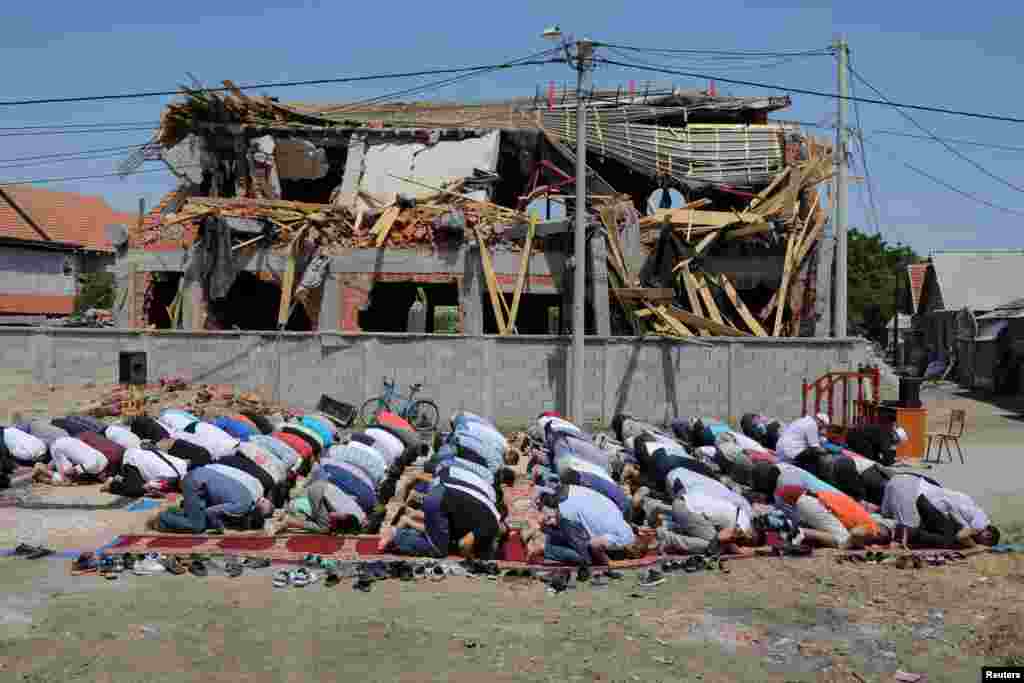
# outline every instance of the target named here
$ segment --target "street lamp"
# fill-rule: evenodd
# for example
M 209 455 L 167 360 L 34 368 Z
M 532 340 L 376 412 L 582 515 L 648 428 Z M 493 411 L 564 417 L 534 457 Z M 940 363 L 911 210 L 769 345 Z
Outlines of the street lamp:
M 571 374 L 567 383 L 571 386 L 570 401 L 570 417 L 582 426 L 583 419 L 585 306 L 585 273 L 586 251 L 585 237 L 587 220 L 586 203 L 586 111 L 584 103 L 586 80 L 593 65 L 593 44 L 588 38 L 576 42 L 575 60 L 568 53 L 568 41 L 562 43 L 566 52 L 567 62 L 574 65 L 577 71 L 576 113 L 577 125 L 576 135 L 575 218 L 574 241 L 573 332 Z M 560 26 L 556 25 L 545 30 L 542 37 L 556 42 L 563 41 Z M 567 364 L 567 375 L 571 365 Z

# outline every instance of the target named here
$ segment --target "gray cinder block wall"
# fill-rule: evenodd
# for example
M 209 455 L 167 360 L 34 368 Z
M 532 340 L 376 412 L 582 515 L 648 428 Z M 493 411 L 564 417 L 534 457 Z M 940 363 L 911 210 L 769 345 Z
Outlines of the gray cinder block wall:
M 569 348 L 568 338 L 538 336 L 516 337 L 442 335 L 309 333 L 205 332 L 31 328 L 0 328 L 0 358 L 6 382 L 31 381 L 42 384 L 116 383 L 120 351 L 146 351 L 149 380 L 176 373 L 195 383 L 232 384 L 243 390 L 254 390 L 298 408 L 313 408 L 322 393 L 358 405 L 369 396 L 381 393 L 383 376 L 395 377 L 403 393 L 413 382 L 424 382 L 423 397 L 437 401 L 443 418 L 462 408 L 502 422 L 521 421 L 548 409 L 566 411 L 565 367 Z M 680 343 L 673 340 L 596 337 L 586 339 L 584 419 L 608 421 L 618 411 L 659 422 L 676 416 L 698 415 L 738 419 L 744 412 L 757 411 L 781 418 L 794 418 L 801 412 L 801 382 L 833 370 L 854 369 L 866 360 L 866 346 L 857 339 L 702 339 L 697 343 Z

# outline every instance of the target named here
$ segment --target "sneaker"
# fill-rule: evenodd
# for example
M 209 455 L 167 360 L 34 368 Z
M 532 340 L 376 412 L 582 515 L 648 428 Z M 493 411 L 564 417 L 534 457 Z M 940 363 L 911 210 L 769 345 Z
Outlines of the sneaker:
M 140 576 L 161 574 L 167 571 L 166 567 L 161 563 L 159 554 L 155 554 L 146 555 L 145 559 L 135 563 L 133 570 L 135 574 Z
M 661 572 L 654 569 L 649 569 L 642 574 L 639 582 L 639 586 L 645 588 L 654 587 L 663 583 L 664 583 L 665 579 Z

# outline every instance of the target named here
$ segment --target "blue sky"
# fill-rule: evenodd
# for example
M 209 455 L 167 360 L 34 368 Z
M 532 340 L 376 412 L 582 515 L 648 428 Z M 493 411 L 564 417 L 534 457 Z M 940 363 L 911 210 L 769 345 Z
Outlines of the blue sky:
M 567 34 L 618 44 L 668 48 L 787 51 L 825 48 L 837 32 L 846 34 L 856 70 L 893 100 L 1020 116 L 1024 95 L 1017 86 L 1024 49 L 1018 36 L 1024 12 L 1016 2 L 983 3 L 975 13 L 955 3 L 875 2 L 842 3 L 769 1 L 643 4 L 565 0 L 561 2 L 391 4 L 273 0 L 155 3 L 78 3 L 39 1 L 6 6 L 0 30 L 0 55 L 5 66 L 3 100 L 173 89 L 192 73 L 208 85 L 228 77 L 238 83 L 271 82 L 492 63 L 529 54 L 547 46 L 538 33 L 557 22 Z M 868 158 L 880 208 L 882 232 L 889 241 L 909 243 L 922 253 L 941 248 L 1023 248 L 1024 195 L 991 179 L 928 140 L 875 136 Z M 36 155 L 128 145 L 146 141 L 146 132 L 0 137 L 0 181 L 112 173 L 116 157 L 16 168 L 7 160 Z M 166 98 L 0 108 L 0 127 L 108 122 L 157 122 Z M 835 87 L 835 66 L 830 56 L 802 59 L 768 68 L 745 68 L 676 55 L 637 55 L 636 59 L 746 80 L 832 91 Z M 529 93 L 552 80 L 571 82 L 575 75 L 563 64 L 502 72 L 437 91 L 437 99 L 493 99 Z M 150 163 L 155 172 L 130 177 L 61 183 L 49 187 L 103 195 L 116 207 L 131 211 L 142 196 L 150 205 L 175 184 L 171 176 Z M 911 112 L 920 122 L 944 137 L 1024 146 L 1024 125 Z M 336 102 L 378 95 L 429 79 L 270 90 L 284 101 Z M 956 148 L 1014 184 L 1024 185 L 1023 153 L 962 146 Z M 835 101 L 794 94 L 794 106 L 783 117 L 826 124 L 834 119 Z M 920 134 L 893 109 L 861 104 L 864 131 L 892 130 Z M 603 67 L 595 75 L 596 85 L 609 86 L 650 79 L 704 87 L 703 81 Z M 900 162 L 907 161 L 951 184 L 1023 214 L 1011 216 L 977 204 L 907 170 Z M 867 226 L 863 189 L 853 185 L 850 196 L 851 225 Z M 764 93 L 750 87 L 719 84 L 720 91 L 732 94 Z

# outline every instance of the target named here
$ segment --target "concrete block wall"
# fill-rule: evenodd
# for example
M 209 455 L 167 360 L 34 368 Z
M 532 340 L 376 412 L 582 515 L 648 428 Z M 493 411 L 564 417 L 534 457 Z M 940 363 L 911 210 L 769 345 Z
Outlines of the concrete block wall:
M 312 408 L 323 393 L 356 405 L 382 392 L 382 377 L 394 377 L 403 393 L 411 383 L 424 383 L 423 397 L 436 401 L 443 417 L 463 408 L 503 421 L 523 421 L 547 409 L 566 411 L 566 365 L 569 355 L 569 338 L 541 336 L 506 337 L 458 335 L 214 332 L 0 328 L 0 355 L 5 381 L 56 384 L 111 383 L 117 381 L 119 352 L 146 351 L 150 381 L 169 374 L 180 374 L 197 383 L 233 384 L 242 390 L 256 390 L 295 407 Z M 618 411 L 661 422 L 685 414 L 738 419 L 744 412 L 757 411 L 781 418 L 797 417 L 801 409 L 801 383 L 832 370 L 853 369 L 866 360 L 866 345 L 854 339 L 703 339 L 699 342 L 677 343 L 672 340 L 592 337 L 586 343 L 584 419 L 608 421 Z

